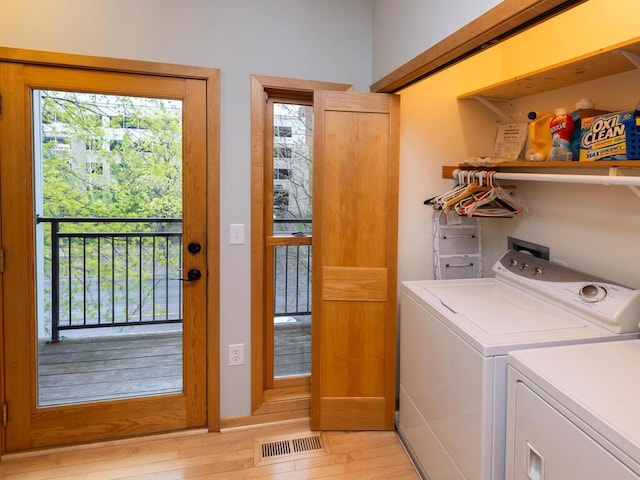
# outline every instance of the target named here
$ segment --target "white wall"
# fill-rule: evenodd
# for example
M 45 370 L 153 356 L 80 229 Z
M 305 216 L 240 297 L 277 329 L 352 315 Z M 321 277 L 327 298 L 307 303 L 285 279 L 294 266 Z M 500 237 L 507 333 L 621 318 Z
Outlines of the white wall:
M 371 33 L 372 17 L 370 0 L 153 0 L 3 0 L 0 18 L 0 46 L 214 67 L 221 69 L 221 348 L 221 416 L 226 417 L 250 414 L 250 363 L 240 367 L 226 367 L 226 344 L 245 343 L 245 352 L 250 352 L 250 117 L 250 75 L 255 74 L 338 82 L 354 84 L 356 91 L 367 91 L 371 82 Z M 230 223 L 242 223 L 247 225 L 246 246 L 229 246 L 228 241 Z
M 503 56 L 487 51 L 419 82 L 401 91 L 401 149 L 399 259 L 399 280 L 432 278 L 431 208 L 422 204 L 423 200 L 450 188 L 454 181 L 442 179 L 441 165 L 455 165 L 470 157 L 490 154 L 498 120 L 497 116 L 474 100 L 456 100 L 457 96 L 479 88 L 477 83 L 490 79 L 486 86 L 516 75 L 523 77 L 543 66 L 580 56 L 586 42 L 569 42 L 556 46 L 554 33 L 566 26 L 575 38 L 594 38 L 594 45 L 587 48 L 582 54 L 638 36 L 633 16 L 626 9 L 617 10 L 611 3 L 625 4 L 624 0 L 590 0 L 571 11 L 548 21 L 546 25 L 534 28 L 505 43 Z M 550 246 L 551 260 L 565 262 L 572 268 L 589 272 L 640 289 L 637 254 L 640 235 L 640 198 L 627 187 L 615 187 L 527 182 L 516 182 L 518 192 L 528 202 L 529 212 L 512 219 L 483 219 L 484 273 L 490 276 L 492 263 L 507 249 L 507 235 Z M 512 115 L 510 121 L 524 121 L 529 110 L 550 111 L 561 106 L 573 109 L 576 101 L 583 97 L 592 98 L 597 108 L 612 110 L 633 110 L 639 100 L 637 86 L 640 81 L 640 68 L 629 72 L 503 103 L 501 108 Z M 620 38 L 606 36 L 590 37 L 589 32 L 604 24 L 607 31 L 616 33 Z M 564 49 L 567 56 L 551 57 Z M 488 50 L 500 52 L 500 46 Z
M 496 123 L 495 115 L 478 103 L 457 101 L 455 91 L 458 81 L 457 71 L 454 67 L 401 91 L 400 175 L 398 277 L 399 281 L 433 278 L 432 206 L 424 205 L 424 200 L 445 191 L 453 186 L 453 180 L 442 179 L 442 165 L 456 165 L 468 157 L 470 152 L 487 154 L 491 147 L 494 138 L 485 132 L 491 131 Z M 464 126 L 461 119 L 470 119 Z
M 373 0 L 373 64 L 372 77 L 375 82 L 418 55 L 482 14 L 499 4 L 501 0 L 450 0 L 446 1 L 406 0 Z

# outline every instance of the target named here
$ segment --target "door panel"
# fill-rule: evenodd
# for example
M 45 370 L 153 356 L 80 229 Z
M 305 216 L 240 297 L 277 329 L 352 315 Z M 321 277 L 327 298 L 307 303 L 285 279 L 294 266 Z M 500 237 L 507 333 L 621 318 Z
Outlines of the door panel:
M 315 315 L 312 333 L 312 429 L 392 429 L 395 400 L 395 373 L 398 143 L 398 98 L 392 95 L 317 92 L 315 97 L 314 228 L 316 232 L 314 248 L 313 307 Z
M 206 85 L 204 81 L 46 67 L 0 64 L 0 82 L 3 86 L 3 109 L 0 120 L 0 157 L 3 185 L 0 195 L 2 218 L 2 244 L 6 258 L 3 285 L 4 307 L 3 311 L 5 334 L 4 354 L 6 398 L 10 414 L 6 432 L 5 450 L 10 451 L 202 426 L 206 425 L 206 194 Z M 182 102 L 182 241 L 184 245 L 181 267 L 185 277 L 188 270 L 197 269 L 203 273 L 199 281 L 182 282 L 182 327 L 183 387 L 178 392 L 106 401 L 39 407 L 38 396 L 38 340 L 40 336 L 36 324 L 36 231 L 34 215 L 37 184 L 34 180 L 34 156 L 32 118 L 32 94 L 33 90 L 54 90 L 178 100 Z M 197 241 L 204 248 L 197 254 L 188 254 L 186 246 Z
M 386 312 L 384 302 L 363 302 L 351 301 L 335 302 L 324 300 L 323 305 L 323 326 L 322 330 L 323 344 L 323 365 L 321 380 L 325 397 L 384 397 L 385 377 L 375 373 L 384 371 L 385 363 L 385 329 L 384 320 Z
M 388 287 L 387 269 L 383 268 L 339 267 L 323 267 L 323 277 L 325 281 L 323 288 L 323 298 L 326 300 L 360 300 L 365 301 L 370 300 L 385 301 L 387 297 Z

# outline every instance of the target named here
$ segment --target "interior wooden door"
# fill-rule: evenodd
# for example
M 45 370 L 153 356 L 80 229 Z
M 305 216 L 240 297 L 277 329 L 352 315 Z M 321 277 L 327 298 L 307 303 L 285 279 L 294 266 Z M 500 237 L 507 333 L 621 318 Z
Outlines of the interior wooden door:
M 3 360 L 8 420 L 6 425 L 4 450 L 10 452 L 49 446 L 204 426 L 207 421 L 206 388 L 206 216 L 207 200 L 206 177 L 206 84 L 201 80 L 103 72 L 77 69 L 3 63 L 0 67 L 0 84 L 2 88 L 2 113 L 0 117 L 0 157 L 2 177 L 1 206 L 2 247 L 5 258 L 3 277 L 3 307 L 4 331 Z M 33 106 L 39 101 L 33 93 L 38 91 L 77 92 L 99 95 L 124 95 L 133 103 L 135 98 L 168 100 L 180 105 L 181 126 L 177 130 L 182 139 L 178 163 L 182 170 L 181 178 L 182 226 L 180 234 L 184 248 L 178 266 L 187 281 L 180 282 L 182 320 L 180 345 L 181 359 L 179 387 L 168 393 L 137 394 L 118 398 L 109 396 L 100 400 L 45 403 L 39 393 L 44 387 L 37 373 L 41 367 L 38 352 L 44 344 L 39 335 L 36 278 L 38 260 L 36 250 L 38 220 L 34 203 L 39 196 L 34 164 L 38 147 L 34 140 L 38 135 L 34 124 L 38 109 Z M 115 126 L 102 110 L 107 128 L 119 129 L 127 119 L 120 119 Z M 179 272 L 166 273 L 166 277 L 181 277 Z M 186 248 L 190 243 L 198 243 L 200 248 Z M 62 144 L 58 148 L 71 150 L 73 146 Z M 201 273 L 187 276 L 187 272 L 197 270 Z M 79 175 L 84 169 L 77 170 L 67 166 Z M 99 187 L 106 188 L 104 181 Z
M 392 429 L 394 424 L 395 396 L 398 170 L 399 97 L 393 95 L 326 92 L 317 92 L 314 99 L 315 115 L 313 213 L 314 236 L 313 267 L 312 379 L 311 428 L 323 430 L 371 430 Z

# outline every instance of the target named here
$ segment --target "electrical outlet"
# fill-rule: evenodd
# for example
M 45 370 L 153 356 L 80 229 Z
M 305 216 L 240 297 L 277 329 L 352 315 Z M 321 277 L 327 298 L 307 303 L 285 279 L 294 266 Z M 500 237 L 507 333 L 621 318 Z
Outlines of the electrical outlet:
M 229 356 L 228 361 L 228 365 L 231 366 L 244 365 L 244 344 L 232 344 L 228 346 L 228 354 Z

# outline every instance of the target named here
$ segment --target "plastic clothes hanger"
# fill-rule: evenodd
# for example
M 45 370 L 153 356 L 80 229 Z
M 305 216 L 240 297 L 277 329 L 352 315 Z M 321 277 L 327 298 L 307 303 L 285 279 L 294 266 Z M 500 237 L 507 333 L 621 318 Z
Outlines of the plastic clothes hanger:
M 460 215 L 471 216 L 480 208 L 484 206 L 485 210 L 494 206 L 493 202 L 495 198 L 495 189 L 493 181 L 493 177 L 489 171 L 486 175 L 487 177 L 487 182 L 488 190 L 482 192 L 478 195 L 474 195 L 470 197 L 463 199 L 455 205 L 456 212 Z
M 469 180 L 469 172 L 460 170 L 457 175 L 457 185 L 450 189 L 426 201 L 425 203 L 432 203 L 434 209 L 442 209 L 445 203 L 448 199 L 453 197 L 457 195 L 465 189 Z
M 483 185 L 481 172 L 472 171 L 473 182 L 469 183 L 465 189 L 458 194 L 451 198 L 446 201 L 443 206 L 443 210 L 447 210 L 453 207 L 460 202 L 470 197 L 479 192 L 484 192 L 490 189 L 487 185 Z
M 508 193 L 496 183 L 494 178 L 495 172 L 487 172 L 487 182 L 490 189 L 485 193 L 462 201 L 456 205 L 456 211 L 459 215 L 472 216 L 498 217 L 511 218 L 515 215 L 524 211 L 524 206 L 523 202 L 513 195 Z

